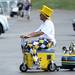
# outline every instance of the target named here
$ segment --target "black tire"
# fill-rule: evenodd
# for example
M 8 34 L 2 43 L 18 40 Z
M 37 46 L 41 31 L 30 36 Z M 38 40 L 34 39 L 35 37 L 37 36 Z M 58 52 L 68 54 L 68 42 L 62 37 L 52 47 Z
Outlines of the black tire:
M 14 15 L 12 11 L 10 14 L 10 17 L 14 17 Z
M 3 27 L 1 23 L 0 24 L 0 36 L 2 32 L 3 34 L 4 32 Z
M 48 66 L 48 70 L 52 72 L 54 72 L 57 68 L 56 64 L 54 63 L 50 63 Z
M 72 71 L 75 69 L 71 68 L 68 70 Z
M 74 32 L 75 30 L 75 23 L 72 23 L 73 27 Z
M 19 68 L 21 72 L 26 72 L 28 68 L 26 64 L 25 66 L 24 63 L 22 63 Z

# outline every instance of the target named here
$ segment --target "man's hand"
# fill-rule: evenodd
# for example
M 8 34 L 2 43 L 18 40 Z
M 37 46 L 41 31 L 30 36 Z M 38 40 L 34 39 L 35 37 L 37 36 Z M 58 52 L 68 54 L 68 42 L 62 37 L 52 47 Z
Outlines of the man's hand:
M 22 35 L 21 34 L 20 38 L 26 38 L 24 39 L 30 38 L 30 37 Z

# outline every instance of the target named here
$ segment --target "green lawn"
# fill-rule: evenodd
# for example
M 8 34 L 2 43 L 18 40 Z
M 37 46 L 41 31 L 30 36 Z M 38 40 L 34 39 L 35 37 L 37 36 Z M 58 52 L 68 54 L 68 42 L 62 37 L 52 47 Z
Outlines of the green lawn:
M 49 6 L 53 8 L 60 9 L 66 9 L 75 10 L 75 0 L 32 0 L 32 7 L 35 8 L 39 8 L 43 5 L 45 5 Z

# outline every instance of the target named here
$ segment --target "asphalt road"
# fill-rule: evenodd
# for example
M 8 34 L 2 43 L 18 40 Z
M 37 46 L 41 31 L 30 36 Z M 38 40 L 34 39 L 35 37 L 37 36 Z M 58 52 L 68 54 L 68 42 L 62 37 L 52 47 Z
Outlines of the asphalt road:
M 3 33 L 0 37 L 0 75 L 32 75 L 34 74 L 39 75 L 37 74 L 42 75 L 64 75 L 62 74 L 67 75 L 75 75 L 75 71 L 71 72 L 73 71 L 63 70 L 58 71 L 60 72 L 40 72 L 40 71 L 38 72 L 30 71 L 26 73 L 21 73 L 19 69 L 19 66 L 22 62 L 22 54 L 20 44 L 20 40 L 19 36 L 22 34 L 30 32 L 36 30 L 36 29 L 40 24 L 41 22 L 39 18 L 39 14 L 37 10 L 33 10 L 32 12 L 31 10 L 31 18 L 29 22 L 26 18 L 27 17 L 22 18 L 18 17 L 17 19 L 16 15 L 14 18 L 9 19 L 9 23 L 10 27 L 9 31 L 7 31 L 4 35 Z M 56 52 L 55 51 L 56 57 L 56 63 L 57 65 L 61 65 L 61 61 L 60 61 L 62 54 L 62 46 L 67 46 L 68 48 L 68 44 L 69 45 L 71 41 L 75 42 L 75 32 L 73 31 L 72 24 L 72 19 L 74 19 L 75 17 L 75 11 L 63 10 L 55 10 L 54 14 L 52 18 L 53 21 L 55 25 L 56 33 L 56 37 L 57 43 L 55 48 Z

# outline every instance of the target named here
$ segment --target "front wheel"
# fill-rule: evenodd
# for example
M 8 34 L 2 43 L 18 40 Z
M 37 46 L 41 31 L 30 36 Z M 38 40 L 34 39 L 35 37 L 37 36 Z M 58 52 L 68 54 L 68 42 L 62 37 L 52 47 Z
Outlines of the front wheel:
M 12 11 L 10 14 L 10 17 L 14 17 L 14 15 Z
M 21 72 L 26 72 L 28 68 L 27 69 L 27 64 L 26 66 L 23 62 L 20 66 L 20 68 L 19 68 Z
M 48 70 L 52 72 L 54 72 L 56 69 L 57 68 L 55 63 L 50 63 L 48 66 Z
M 2 24 L 0 22 L 0 36 L 2 32 L 3 33 L 4 33 Z

